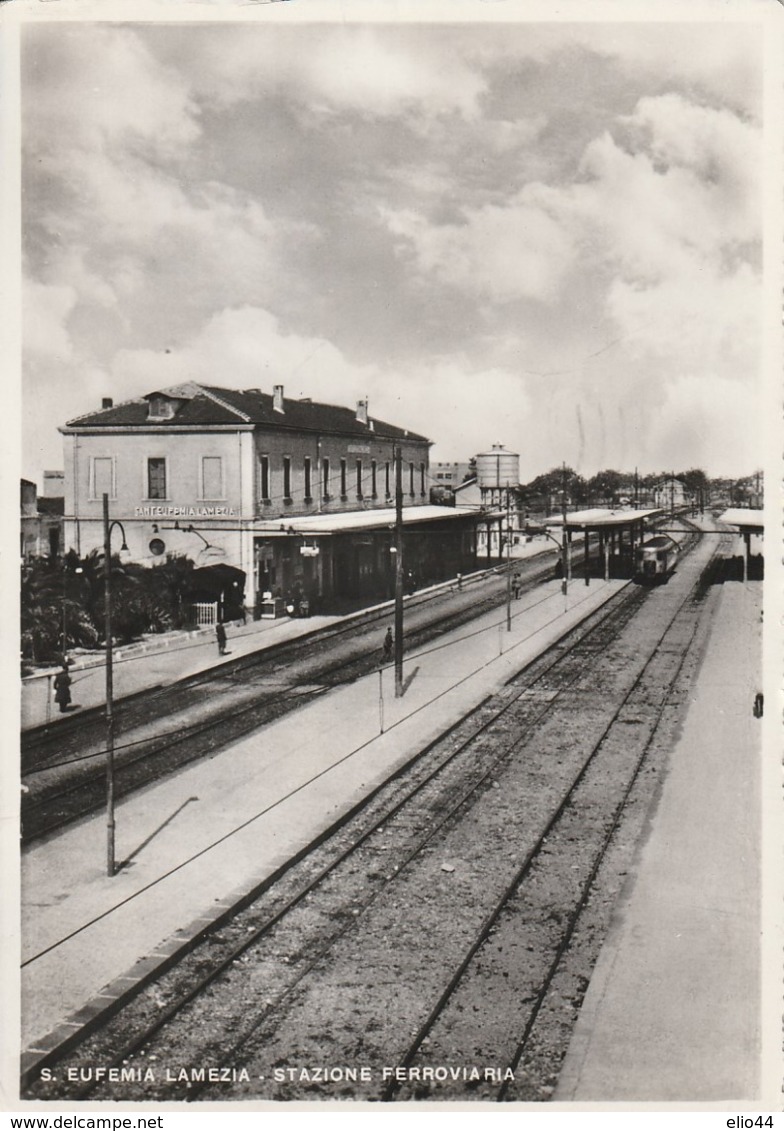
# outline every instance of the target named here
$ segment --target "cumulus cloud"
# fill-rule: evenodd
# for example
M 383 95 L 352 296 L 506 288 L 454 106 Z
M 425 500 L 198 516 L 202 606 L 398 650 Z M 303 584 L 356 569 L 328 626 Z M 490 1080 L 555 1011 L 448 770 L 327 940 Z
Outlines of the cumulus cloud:
M 506 205 L 490 204 L 464 212 L 464 223 L 430 224 L 425 217 L 411 212 L 388 212 L 385 217 L 391 232 L 398 237 L 399 254 L 412 256 L 418 270 L 443 282 L 473 292 L 484 301 L 508 302 L 522 297 L 545 300 L 556 294 L 574 258 L 574 246 L 568 230 L 540 202 L 538 189 L 534 186 L 519 194 Z
M 753 88 L 737 98 L 739 77 L 755 58 L 754 35 L 745 29 L 540 25 L 484 27 L 261 25 L 189 27 L 68 25 L 24 29 L 25 242 L 30 281 L 25 298 L 25 335 L 32 389 L 70 388 L 69 417 L 92 407 L 101 391 L 120 398 L 186 379 L 247 388 L 284 383 L 288 394 L 347 404 L 368 393 L 372 412 L 433 436 L 442 458 L 461 458 L 497 439 L 520 451 L 530 475 L 563 458 L 589 471 L 607 463 L 666 461 L 668 426 L 696 464 L 700 436 L 725 437 L 726 418 L 714 411 L 711 389 L 732 386 L 731 404 L 748 418 L 757 380 L 760 145 Z M 576 48 L 583 66 L 565 101 L 559 78 Z M 702 424 L 676 426 L 681 407 Z M 647 422 L 664 419 L 654 437 Z
M 247 35 L 237 29 L 223 32 L 210 28 L 210 34 L 191 41 L 197 63 L 193 72 L 194 88 L 225 108 L 264 93 L 285 91 L 287 97 L 309 116 L 349 113 L 371 118 L 386 118 L 406 112 L 424 119 L 455 113 L 466 119 L 476 118 L 486 83 L 481 71 L 464 63 L 459 54 L 451 51 L 445 37 L 423 37 L 416 28 L 394 27 L 305 25 L 277 28 L 274 36 Z
M 378 364 L 360 366 L 347 358 L 335 344 L 323 338 L 310 338 L 284 329 L 274 315 L 263 309 L 247 307 L 222 311 L 209 320 L 190 343 L 171 351 L 125 350 L 117 354 L 103 390 L 128 389 L 139 395 L 188 380 L 234 388 L 259 388 L 270 393 L 274 384 L 283 384 L 286 395 L 351 406 L 360 398 L 369 397 L 371 415 L 411 428 L 415 412 L 419 430 L 437 440 L 444 459 L 455 458 L 475 445 L 475 437 L 482 434 L 485 446 L 498 439 L 513 448 L 517 436 L 530 432 L 530 401 L 517 374 L 499 368 L 477 369 L 464 357 L 429 359 L 401 373 Z
M 486 66 L 496 64 L 501 57 L 516 61 L 527 59 L 546 66 L 567 51 L 583 50 L 604 61 L 631 81 L 659 87 L 663 82 L 698 90 L 702 94 L 751 116 L 757 116 L 763 72 L 764 25 L 753 21 L 729 23 L 723 19 L 694 21 L 687 19 L 676 21 L 601 21 L 593 23 L 532 22 L 524 25 L 524 34 L 514 34 L 508 26 L 499 37 L 479 37 L 472 45 L 472 56 Z
M 73 357 L 73 345 L 67 326 L 67 322 L 77 300 L 76 290 L 70 286 L 46 285 L 28 278 L 23 285 L 22 301 L 23 317 L 23 331 L 26 347 L 32 357 L 63 361 Z
M 749 258 L 751 248 L 761 235 L 759 190 L 755 175 L 759 168 L 759 138 L 756 130 L 730 113 L 696 106 L 679 97 L 644 98 L 626 124 L 632 128 L 632 141 L 641 148 L 631 152 L 607 134 L 590 145 L 581 168 L 588 181 L 574 187 L 568 198 L 573 215 L 602 234 L 605 260 L 610 269 L 605 309 L 636 355 L 668 361 L 676 372 L 732 373 L 737 381 L 757 381 L 760 277 Z
M 478 98 L 486 86 L 483 77 L 454 58 L 448 68 L 443 53 L 436 47 L 418 47 L 410 36 L 402 49 L 368 27 L 328 35 L 307 63 L 307 85 L 329 103 L 365 114 L 387 116 L 407 107 L 414 107 L 428 115 L 457 112 L 467 118 L 476 117 Z
M 416 403 L 419 418 L 429 423 L 420 429 L 438 444 L 433 458 L 445 460 L 465 459 L 465 454 L 488 447 L 493 442 L 502 442 L 512 450 L 518 445 L 522 436 L 531 435 L 531 403 L 519 376 L 504 368 L 475 366 L 467 357 L 457 356 L 428 359 L 404 374 L 386 375 L 376 398 L 384 406 L 389 405 L 390 420 L 403 421 Z
M 613 281 L 608 294 L 608 309 L 617 325 L 628 335 L 630 347 L 636 355 L 656 358 L 662 361 L 672 358 L 677 348 L 677 364 L 686 370 L 716 369 L 733 373 L 736 380 L 752 384 L 757 377 L 760 323 L 760 297 L 759 280 L 746 264 L 727 275 L 697 270 L 685 270 L 651 287 L 641 287 L 620 279 Z
M 707 467 L 712 474 L 746 475 L 760 460 L 760 430 L 745 422 L 759 420 L 760 401 L 758 388 L 754 385 L 745 387 L 732 380 L 711 375 L 682 375 L 667 383 L 664 400 L 651 423 L 650 454 L 658 467 L 679 466 L 685 452 L 689 452 L 693 465 Z
M 58 152 L 62 157 L 70 151 L 109 148 L 135 143 L 169 160 L 200 137 L 199 110 L 189 93 L 190 82 L 175 70 L 162 66 L 137 33 L 129 29 L 92 24 L 59 27 L 57 37 L 40 34 L 42 29 L 31 27 L 25 29 L 35 75 L 36 97 L 25 101 L 25 136 L 35 153 L 42 151 L 56 165 Z
M 247 306 L 218 312 L 184 346 L 163 352 L 140 349 L 118 351 L 109 378 L 119 387 L 128 387 L 141 394 L 157 388 L 190 380 L 236 388 L 261 388 L 269 393 L 273 384 L 283 384 L 290 396 L 308 396 L 312 399 L 350 403 L 363 395 L 369 383 L 377 383 L 377 371 L 374 367 L 357 365 L 348 360 L 334 344 L 324 338 L 304 336 L 282 328 L 277 318 L 267 310 Z
M 114 329 L 156 338 L 177 334 L 203 320 L 205 309 L 269 295 L 279 283 L 282 261 L 289 256 L 294 242 L 319 238 L 316 226 L 303 220 L 272 222 L 258 195 L 214 178 L 190 177 L 195 147 L 201 139 L 200 110 L 186 74 L 156 58 L 140 32 L 92 24 L 86 29 L 63 28 L 57 38 L 32 36 L 28 57 L 37 66 L 36 96 L 25 101 L 25 136 L 29 165 L 36 173 L 25 199 L 25 236 L 31 274 L 47 284 L 71 288 L 73 313 L 94 329 L 97 308 L 113 308 Z M 169 304 L 168 329 L 164 324 L 164 304 Z
M 730 112 L 695 105 L 681 95 L 641 98 L 634 112 L 587 146 L 572 184 L 528 185 L 505 203 L 462 209 L 462 222 L 443 224 L 411 211 L 389 212 L 383 217 L 397 240 L 398 250 L 422 277 L 467 291 L 486 304 L 531 298 L 570 315 L 564 304 L 566 288 L 579 287 L 601 297 L 609 329 L 627 341 L 627 359 L 659 362 L 663 385 L 671 373 L 723 373 L 745 382 L 756 381 L 760 277 L 748 257 L 760 233 L 759 194 L 755 174 L 759 167 L 759 131 Z

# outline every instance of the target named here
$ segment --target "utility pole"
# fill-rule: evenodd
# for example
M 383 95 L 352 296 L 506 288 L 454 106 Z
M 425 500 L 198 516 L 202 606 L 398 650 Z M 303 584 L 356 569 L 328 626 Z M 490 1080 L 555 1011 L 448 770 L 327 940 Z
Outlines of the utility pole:
M 512 589 L 511 564 L 511 544 L 512 540 L 511 533 L 510 485 L 507 479 L 506 488 L 506 522 L 507 556 L 507 594 L 506 623 L 507 631 L 511 632 L 512 624 L 511 611 Z
M 403 544 L 403 502 L 402 479 L 402 452 L 399 444 L 394 450 L 395 472 L 395 547 L 396 551 L 395 578 L 394 651 L 395 681 L 395 698 L 401 698 L 403 694 L 403 601 L 404 579 Z
M 104 493 L 102 497 L 103 504 L 104 558 L 105 659 L 106 692 L 105 711 L 106 751 L 106 800 L 107 822 L 107 873 L 110 877 L 116 875 L 115 842 L 114 754 L 113 677 L 113 645 L 111 615 L 112 594 L 111 587 L 111 534 L 116 525 L 121 529 L 123 538 L 121 551 L 127 551 L 125 532 L 120 521 L 109 522 L 109 501 L 108 494 Z
M 567 477 L 565 461 L 562 466 L 562 593 L 566 596 L 568 588 L 569 560 L 567 522 L 567 496 L 566 491 Z
M 109 509 L 108 494 L 103 493 L 104 557 L 105 663 L 106 694 L 105 699 L 106 755 L 106 802 L 107 824 L 107 873 L 110 877 L 116 874 L 115 856 L 114 770 L 114 728 L 113 705 L 113 647 L 111 617 L 112 596 L 111 591 L 111 571 L 110 550 L 111 530 L 109 519 Z

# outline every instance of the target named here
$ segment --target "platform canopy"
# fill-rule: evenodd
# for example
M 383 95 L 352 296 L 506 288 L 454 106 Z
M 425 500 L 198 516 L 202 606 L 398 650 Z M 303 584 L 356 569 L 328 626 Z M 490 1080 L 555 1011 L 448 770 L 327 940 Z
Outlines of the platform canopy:
M 625 509 L 593 508 L 587 510 L 568 513 L 565 518 L 561 515 L 551 515 L 546 518 L 544 524 L 549 527 L 566 525 L 567 529 L 581 530 L 608 529 L 617 529 L 635 525 L 649 519 L 659 517 L 665 513 L 662 509 L 649 509 L 641 510 Z
M 764 511 L 760 509 L 740 508 L 731 508 L 719 515 L 717 520 L 727 525 L 736 527 L 740 532 L 761 535 L 764 531 Z
M 267 520 L 254 523 L 252 528 L 254 533 L 276 536 L 294 535 L 322 536 L 381 528 L 393 528 L 396 522 L 396 512 L 394 508 L 382 508 L 365 511 L 350 511 Z M 477 511 L 471 507 L 450 507 L 431 505 L 403 507 L 402 518 L 404 527 L 419 523 L 477 517 Z

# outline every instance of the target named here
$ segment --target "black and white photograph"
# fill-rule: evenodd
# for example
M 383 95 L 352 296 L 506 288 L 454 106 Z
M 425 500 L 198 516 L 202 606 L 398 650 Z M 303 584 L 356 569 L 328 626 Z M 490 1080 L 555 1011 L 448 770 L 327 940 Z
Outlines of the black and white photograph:
M 20 395 L 10 402 L 6 486 L 20 481 L 20 523 L 3 542 L 9 605 L 2 697 L 8 761 L 3 771 L 9 953 L 4 966 L 6 1096 L 18 1111 L 183 1110 L 465 1110 L 706 1109 L 749 1114 L 771 1129 L 781 1105 L 781 129 L 781 3 L 550 5 L 515 3 L 162 3 L 121 7 L 6 0 L 4 20 L 7 277 L 18 290 L 18 348 L 6 352 Z

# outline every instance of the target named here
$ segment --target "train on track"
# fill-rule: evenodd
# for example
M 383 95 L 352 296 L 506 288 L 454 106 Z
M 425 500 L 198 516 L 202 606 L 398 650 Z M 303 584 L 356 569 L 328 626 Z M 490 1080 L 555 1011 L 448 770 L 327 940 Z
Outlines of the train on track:
M 681 551 L 678 543 L 665 534 L 657 534 L 639 545 L 635 552 L 635 560 L 634 575 L 636 580 L 649 584 L 665 583 L 675 569 Z

